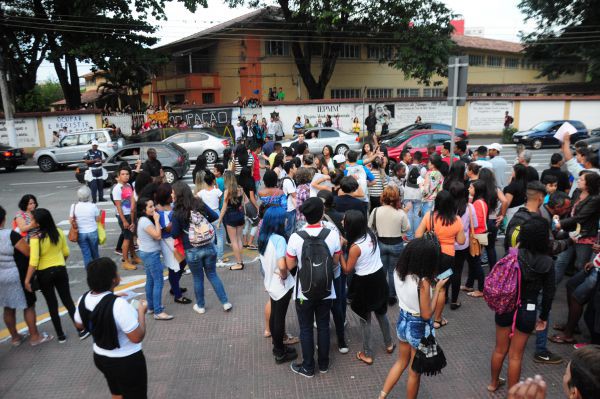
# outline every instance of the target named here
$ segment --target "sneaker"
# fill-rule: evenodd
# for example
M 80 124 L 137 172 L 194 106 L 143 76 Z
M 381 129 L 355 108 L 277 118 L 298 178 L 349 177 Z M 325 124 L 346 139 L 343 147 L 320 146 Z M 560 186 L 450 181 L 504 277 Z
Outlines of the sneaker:
M 544 364 L 558 364 L 562 363 L 563 359 L 559 356 L 548 351 L 542 353 L 538 353 L 534 355 L 534 362 Z
M 328 371 L 328 366 L 327 368 L 323 368 L 319 367 L 319 372 L 322 374 L 326 374 Z
M 196 312 L 200 314 L 204 314 L 205 313 L 205 309 L 204 307 L 200 307 L 196 304 L 194 304 L 193 309 Z
M 288 362 L 297 359 L 298 355 L 295 349 L 291 348 L 286 348 L 286 350 L 284 354 L 279 356 L 275 356 L 275 360 L 276 364 L 280 364 Z
M 573 347 L 575 350 L 580 349 L 588 345 L 588 343 L 576 343 L 578 344 L 574 344 Z
M 228 312 L 229 311 L 232 309 L 232 304 L 228 302 L 224 304 L 223 303 L 223 307 L 224 311 Z
M 128 270 L 137 270 L 137 266 L 129 262 L 125 261 L 124 260 L 121 264 L 123 268 L 123 269 Z
M 218 268 L 220 268 L 228 266 L 229 265 L 222 261 L 217 261 L 216 266 Z
M 349 351 L 348 345 L 346 344 L 345 340 L 340 340 L 338 343 L 338 351 L 342 354 L 347 354 Z
M 67 338 L 66 335 L 60 335 L 62 336 L 58 336 L 58 340 L 59 344 L 63 344 L 66 343 Z
M 116 254 L 122 257 L 123 253 L 122 254 L 122 250 L 115 249 L 114 252 Z
M 310 372 L 308 371 L 300 364 L 292 362 L 290 366 L 291 370 L 295 373 L 307 378 L 313 378 L 314 376 L 314 372 Z
M 85 330 L 79 331 L 78 335 L 80 340 L 83 340 L 90 336 L 90 332 L 88 330 L 84 329 Z

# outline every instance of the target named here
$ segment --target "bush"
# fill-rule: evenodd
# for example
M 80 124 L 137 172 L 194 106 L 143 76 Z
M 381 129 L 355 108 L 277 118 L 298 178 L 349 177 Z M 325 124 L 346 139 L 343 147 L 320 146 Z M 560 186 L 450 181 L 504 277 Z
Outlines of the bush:
M 502 134 L 503 143 L 507 144 L 512 143 L 513 143 L 513 137 L 512 139 L 513 134 L 517 132 L 519 130 L 511 126 L 503 129 Z

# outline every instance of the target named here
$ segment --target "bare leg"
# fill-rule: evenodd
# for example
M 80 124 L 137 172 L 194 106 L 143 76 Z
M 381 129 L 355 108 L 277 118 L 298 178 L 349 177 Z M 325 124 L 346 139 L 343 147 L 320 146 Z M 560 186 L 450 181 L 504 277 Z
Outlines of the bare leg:
M 446 290 L 444 287 L 440 292 L 438 296 L 438 298 L 434 315 L 434 321 L 440 322 L 441 324 L 442 320 L 442 314 L 445 304 L 445 300 Z
M 239 226 L 235 228 L 236 230 L 236 234 L 238 241 L 239 254 L 240 258 L 239 263 L 243 262 L 242 253 L 243 249 L 243 245 L 242 241 L 243 237 L 243 226 Z
M 508 368 L 508 384 L 507 389 L 510 389 L 511 387 L 519 382 L 521 371 L 522 358 L 529 335 L 516 330 L 510 342 L 508 355 L 509 359 Z
M 271 333 L 269 323 L 271 312 L 271 303 L 270 299 L 266 302 L 264 311 L 265 321 L 265 329 L 264 333 L 265 337 L 267 337 L 271 335 Z
M 399 346 L 398 357 L 396 361 L 392 366 L 386 378 L 382 391 L 389 395 L 390 392 L 401 377 L 404 371 L 408 365 L 411 359 L 414 355 L 414 351 L 408 343 L 400 341 Z
M 38 342 L 41 338 L 36 322 L 36 317 L 35 306 L 32 306 L 24 310 L 24 319 L 29 331 L 31 342 Z
M 237 228 L 235 227 L 230 226 L 226 226 L 227 232 L 230 238 L 231 242 L 232 249 L 237 263 L 241 263 L 242 262 L 241 251 L 242 246 L 241 245 L 241 237 L 238 237 L 237 230 Z
M 130 262 L 129 254 L 130 252 L 130 247 L 131 241 L 129 240 L 124 240 L 122 246 L 122 250 L 123 258 L 125 262 Z M 131 247 L 134 247 L 132 244 Z
M 417 398 L 420 385 L 420 374 L 413 371 L 411 367 L 409 367 L 408 373 L 407 390 L 407 399 L 415 399 Z M 411 366 L 417 349 L 411 348 Z
M 488 390 L 493 392 L 498 388 L 499 382 L 499 377 L 503 363 L 510 346 L 510 340 L 509 336 L 510 332 L 510 328 L 506 327 L 500 327 L 496 326 L 496 342 L 494 351 L 491 358 L 491 381 L 487 388 Z
M 4 307 L 4 322 L 6 326 L 9 331 L 12 338 L 12 342 L 19 342 L 22 337 L 18 332 L 16 328 L 16 310 L 8 307 Z

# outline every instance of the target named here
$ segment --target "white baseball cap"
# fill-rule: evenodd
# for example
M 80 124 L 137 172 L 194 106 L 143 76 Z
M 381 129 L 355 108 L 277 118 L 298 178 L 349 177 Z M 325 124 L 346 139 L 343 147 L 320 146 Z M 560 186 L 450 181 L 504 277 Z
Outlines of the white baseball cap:
M 339 164 L 346 162 L 346 157 L 342 154 L 338 154 L 333 157 L 333 161 Z
M 502 151 L 502 146 L 498 143 L 493 143 L 487 147 L 489 148 L 487 149 L 492 149 L 497 151 L 500 152 Z
M 91 143 L 92 146 L 96 145 L 96 146 L 98 145 L 98 141 L 96 140 L 92 140 Z

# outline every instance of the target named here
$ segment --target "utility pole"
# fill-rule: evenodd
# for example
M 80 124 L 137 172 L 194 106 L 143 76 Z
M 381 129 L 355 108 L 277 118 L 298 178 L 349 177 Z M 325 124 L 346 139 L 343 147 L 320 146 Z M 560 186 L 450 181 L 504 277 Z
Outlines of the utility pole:
M 448 105 L 452 106 L 451 140 L 450 141 L 450 164 L 452 165 L 454 157 L 454 147 L 457 111 L 457 106 L 462 106 L 466 103 L 467 87 L 468 61 L 468 56 L 461 56 L 459 57 L 450 57 L 448 68 L 449 69 L 448 100 Z
M 13 105 L 10 98 L 10 94 L 6 77 L 7 77 L 7 71 L 4 56 L 4 52 L 0 48 L 0 91 L 4 113 L 6 131 L 8 135 L 9 145 L 16 148 L 18 145 L 15 125 L 14 120 Z

